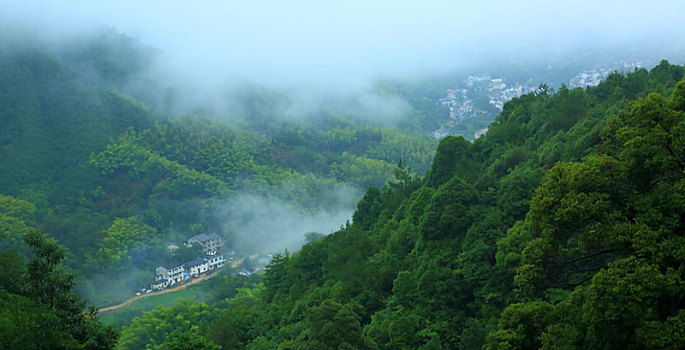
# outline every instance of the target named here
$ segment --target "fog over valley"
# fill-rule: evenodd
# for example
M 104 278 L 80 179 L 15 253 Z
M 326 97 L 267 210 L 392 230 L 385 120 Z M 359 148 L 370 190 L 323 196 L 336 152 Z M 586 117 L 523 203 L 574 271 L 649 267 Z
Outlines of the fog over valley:
M 538 82 L 557 86 L 582 69 L 605 68 L 598 81 L 625 62 L 627 70 L 657 63 L 660 58 L 683 59 L 683 23 L 679 18 L 685 7 L 680 1 L 564 2 L 554 4 L 541 1 L 486 1 L 469 3 L 442 1 L 319 2 L 299 1 L 204 2 L 200 5 L 181 2 L 102 1 L 95 4 L 85 1 L 2 1 L 2 42 L 7 53 L 24 46 L 42 51 L 68 64 L 81 81 L 114 89 L 141 101 L 155 115 L 175 116 L 192 114 L 224 120 L 268 138 L 246 147 L 247 134 L 230 141 L 247 153 L 241 160 L 261 165 L 274 161 L 285 168 L 354 183 L 338 186 L 345 198 L 328 219 L 336 221 L 316 228 L 305 224 L 302 230 L 330 231 L 349 219 L 356 200 L 367 185 L 381 186 L 392 172 L 388 167 L 402 158 L 421 176 L 431 160 L 430 141 L 420 141 L 400 151 L 389 144 L 405 142 L 373 129 L 362 135 L 335 123 L 336 117 L 376 126 L 414 129 L 418 135 L 440 137 L 452 133 L 470 138 L 483 134 L 502 106 L 493 88 L 488 101 L 477 85 L 469 92 L 448 92 L 445 102 L 445 89 L 463 86 L 463 80 L 469 73 L 484 81 L 505 81 L 520 94 L 536 90 Z M 269 210 L 274 210 L 273 218 L 283 215 L 281 208 L 290 199 L 270 201 L 264 195 L 273 187 L 260 185 L 238 196 L 247 204 L 239 209 L 246 216 L 256 202 L 263 201 L 255 220 L 243 223 L 234 212 L 228 228 L 242 232 L 264 223 Z M 136 145 L 155 148 L 164 158 L 212 175 L 236 190 L 242 190 L 230 178 L 199 165 L 207 160 L 186 161 L 188 156 L 168 151 L 171 146 L 162 144 L 169 131 L 159 129 L 158 140 L 145 140 L 153 135 L 134 135 Z M 325 151 L 341 154 L 341 159 L 332 160 L 303 151 L 317 131 L 304 132 L 314 122 L 314 128 L 329 128 L 330 140 Z M 359 152 L 348 148 L 364 137 L 384 145 L 369 150 L 364 165 Z M 231 163 L 240 179 L 264 171 Z M 198 125 L 187 127 L 185 138 L 196 132 L 214 134 L 209 123 L 203 132 Z M 275 187 L 290 186 L 303 180 L 279 180 Z M 329 168 L 324 171 L 295 163 L 308 163 Z M 149 208 L 139 207 L 128 214 L 140 215 Z M 272 142 L 273 151 L 261 150 L 265 142 Z M 301 242 L 301 233 L 284 235 Z M 263 237 L 249 232 L 241 237 Z M 355 172 L 364 179 L 351 180 Z M 296 248 L 281 239 L 284 247 Z M 120 196 L 117 192 L 106 195 L 110 198 Z M 309 202 L 307 211 L 318 206 Z
M 341 1 L 333 3 L 310 1 L 260 1 L 245 2 L 207 1 L 200 5 L 177 1 L 153 2 L 125 1 L 102 1 L 95 5 L 86 1 L 2 1 L 5 26 L 16 24 L 29 30 L 30 35 L 52 44 L 89 35 L 98 27 L 110 27 L 161 51 L 143 74 L 154 74 L 158 87 L 170 86 L 180 91 L 177 99 L 202 102 L 204 108 L 218 104 L 226 109 L 227 90 L 250 83 L 294 94 L 294 98 L 306 105 L 318 96 L 337 97 L 353 94 L 374 94 L 373 81 L 381 77 L 405 79 L 457 71 L 495 71 L 502 66 L 532 65 L 539 70 L 563 57 L 602 53 L 618 56 L 614 53 L 649 48 L 654 60 L 671 56 L 682 57 L 683 43 L 680 33 L 685 29 L 678 16 L 685 8 L 681 1 L 566 1 L 555 3 L 540 1 L 481 1 L 475 2 L 433 1 L 414 2 L 410 1 Z M 393 102 L 374 95 L 366 105 L 374 114 Z
M 685 220 L 685 2 L 681 0 L 361 1 L 172 1 L 0 0 L 0 272 L 0 338 L 7 349 L 371 349 L 681 349 L 685 341 L 684 242 Z

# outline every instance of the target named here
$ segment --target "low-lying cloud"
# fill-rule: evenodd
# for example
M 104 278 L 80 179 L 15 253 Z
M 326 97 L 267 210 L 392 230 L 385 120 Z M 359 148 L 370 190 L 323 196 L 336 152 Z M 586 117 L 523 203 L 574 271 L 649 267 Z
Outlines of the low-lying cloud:
M 219 220 L 223 219 L 225 223 L 224 232 L 233 239 L 232 247 L 238 252 L 243 254 L 266 253 L 288 249 L 292 251 L 298 250 L 305 242 L 305 234 L 311 232 L 328 234 L 340 228 L 346 221 L 351 220 L 353 209 L 352 205 L 358 198 L 356 193 L 344 191 L 337 194 L 339 201 L 336 206 L 326 210 L 306 212 L 296 207 L 291 203 L 272 197 L 267 197 L 244 193 L 226 201 L 222 211 L 217 213 Z
M 635 45 L 641 42 L 682 42 L 684 2 L 675 0 L 653 2 L 635 1 L 597 1 L 585 0 L 555 2 L 532 0 L 512 1 L 360 1 L 281 1 L 259 0 L 242 2 L 222 1 L 187 2 L 183 1 L 27 1 L 0 1 L 6 17 L 44 31 L 50 40 L 77 35 L 93 24 L 112 26 L 123 32 L 165 52 L 165 63 L 184 78 L 210 85 L 245 80 L 272 87 L 286 89 L 306 85 L 318 88 L 355 89 L 368 84 L 370 78 L 380 75 L 402 76 L 447 70 L 479 62 L 485 57 L 508 55 L 541 56 L 573 49 L 600 48 L 616 45 Z

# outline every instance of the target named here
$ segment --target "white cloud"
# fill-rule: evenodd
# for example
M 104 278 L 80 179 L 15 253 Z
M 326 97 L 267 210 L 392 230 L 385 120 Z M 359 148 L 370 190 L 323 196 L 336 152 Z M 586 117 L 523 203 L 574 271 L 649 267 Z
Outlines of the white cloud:
M 275 1 L 242 1 L 1 1 L 6 16 L 40 22 L 57 32 L 72 33 L 83 29 L 87 23 L 103 23 L 114 27 L 168 53 L 177 68 L 201 79 L 232 78 L 236 76 L 281 86 L 324 81 L 342 86 L 356 86 L 375 74 L 405 74 L 419 71 L 448 69 L 478 60 L 483 55 L 518 52 L 543 54 L 579 46 L 601 47 L 612 42 L 631 43 L 641 40 L 682 40 L 678 34 L 684 32 L 685 24 L 681 17 L 685 10 L 685 3 L 681 1 L 524 1 Z

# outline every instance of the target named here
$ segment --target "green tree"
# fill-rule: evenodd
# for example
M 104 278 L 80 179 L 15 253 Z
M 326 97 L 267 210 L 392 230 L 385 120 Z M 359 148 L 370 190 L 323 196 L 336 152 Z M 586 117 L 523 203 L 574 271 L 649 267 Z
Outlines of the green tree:
M 172 257 L 175 261 L 180 262 L 184 262 L 192 260 L 198 257 L 204 256 L 203 247 L 197 244 L 192 246 L 181 245 L 179 248 L 172 252 Z
M 154 349 L 163 350 L 218 350 L 222 348 L 215 344 L 200 334 L 197 326 L 194 326 L 185 332 L 181 332 L 177 330 L 171 333 L 169 339 L 160 345 L 154 347 Z
M 26 234 L 25 241 L 34 251 L 24 270 L 16 261 L 8 266 L 6 261 L 2 261 L 3 268 L 12 269 L 5 271 L 15 285 L 8 291 L 4 289 L 0 290 L 0 302 L 3 306 L 0 313 L 1 333 L 9 349 L 29 348 L 66 348 L 113 349 L 118 336 L 115 329 L 102 325 L 97 317 L 97 311 L 94 307 L 86 308 L 86 302 L 81 300 L 72 290 L 74 286 L 74 275 L 64 270 L 61 263 L 64 258 L 64 250 L 55 241 L 39 231 L 33 230 Z
M 188 338 L 194 341 L 201 341 L 193 329 L 195 325 L 209 322 L 212 315 L 209 306 L 203 302 L 197 303 L 189 299 L 181 299 L 170 307 L 161 306 L 149 312 L 146 312 L 132 320 L 130 324 L 122 329 L 120 341 L 116 346 L 120 349 L 141 349 L 168 346 L 178 342 L 182 339 Z M 211 342 L 206 345 L 211 349 Z
M 147 244 L 156 238 L 156 229 L 145 224 L 135 217 L 128 217 L 126 218 L 115 218 L 110 227 L 103 232 L 104 237 L 95 255 L 96 262 L 106 269 L 119 270 L 123 268 L 123 264 L 129 257 L 129 251 L 137 245 Z
M 19 245 L 25 232 L 29 231 L 31 227 L 35 225 L 35 218 L 36 208 L 32 203 L 9 196 L 0 194 L 0 241 L 8 242 L 15 246 Z
M 357 205 L 357 208 L 353 215 L 353 223 L 363 229 L 369 229 L 373 223 L 377 221 L 379 215 L 382 209 L 381 200 L 381 191 L 374 187 L 369 187 L 364 195 Z

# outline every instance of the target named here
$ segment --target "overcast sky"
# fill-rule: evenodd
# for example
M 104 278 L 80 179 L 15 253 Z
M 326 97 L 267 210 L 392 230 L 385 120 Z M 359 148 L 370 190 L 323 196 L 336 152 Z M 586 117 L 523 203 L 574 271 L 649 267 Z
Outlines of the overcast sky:
M 93 24 L 105 24 L 164 51 L 175 66 L 195 76 L 207 79 L 236 74 L 261 83 L 289 83 L 312 80 L 340 82 L 360 80 L 379 74 L 410 74 L 415 72 L 448 70 L 487 57 L 520 53 L 545 55 L 573 48 L 600 47 L 613 43 L 631 45 L 641 42 L 683 44 L 685 0 L 620 1 L 544 1 L 530 0 L 508 1 L 369 1 L 270 1 L 260 0 L 238 1 L 12 1 L 0 0 L 4 20 L 17 20 L 59 35 L 79 32 Z

